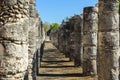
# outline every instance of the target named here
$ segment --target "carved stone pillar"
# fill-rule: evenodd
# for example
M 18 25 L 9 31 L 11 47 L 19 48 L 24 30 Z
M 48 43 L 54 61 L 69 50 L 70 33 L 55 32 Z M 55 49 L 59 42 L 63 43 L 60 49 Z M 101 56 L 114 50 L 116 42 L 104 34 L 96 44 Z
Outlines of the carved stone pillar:
M 81 66 L 82 62 L 82 54 L 83 50 L 82 41 L 82 35 L 83 21 L 83 16 L 81 15 L 78 15 L 74 16 L 75 21 L 74 24 L 75 22 L 74 27 L 74 43 L 75 47 L 74 58 L 75 62 L 74 60 L 75 66 Z
M 97 55 L 97 39 L 98 25 L 98 8 L 96 7 L 85 7 L 84 10 L 84 15 L 83 19 L 84 17 L 83 30 L 83 45 L 84 49 L 83 54 L 83 73 L 86 75 L 96 76 L 97 74 L 97 59 L 96 61 Z
M 0 80 L 24 80 L 24 76 L 25 76 L 28 64 L 28 36 L 29 18 L 29 0 L 0 0 L 0 51 L 1 49 L 0 54 L 1 55 L 0 62 Z
M 37 50 L 38 46 L 38 43 L 39 45 L 40 47 L 40 43 L 37 42 L 39 42 L 38 39 L 39 39 L 38 34 L 39 36 L 39 30 L 38 32 L 39 26 L 42 24 L 39 24 L 40 22 L 39 14 L 38 13 L 35 7 L 36 7 L 36 0 L 30 0 L 30 5 L 29 3 L 30 10 L 29 12 L 31 13 L 29 13 L 30 15 L 29 21 L 30 19 L 29 27 L 29 35 L 28 36 L 29 46 L 28 53 L 29 51 L 28 57 L 29 61 L 28 68 L 28 79 L 31 80 L 36 80 L 36 71 L 37 65 L 36 58 L 39 58 L 37 57 L 36 56 L 38 52 Z
M 119 70 L 118 72 L 119 66 L 119 12 L 118 14 L 119 8 L 119 1 L 117 0 L 99 0 L 99 29 L 98 40 L 99 38 L 98 43 L 98 79 L 101 80 L 119 80 L 118 78 L 119 74 Z

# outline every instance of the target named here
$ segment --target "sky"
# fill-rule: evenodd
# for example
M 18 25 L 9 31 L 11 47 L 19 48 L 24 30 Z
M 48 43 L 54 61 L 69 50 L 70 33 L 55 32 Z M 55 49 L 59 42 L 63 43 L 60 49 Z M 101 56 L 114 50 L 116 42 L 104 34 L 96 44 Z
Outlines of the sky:
M 43 22 L 54 23 L 58 23 L 60 24 L 64 18 L 65 19 L 66 17 L 70 17 L 69 18 L 75 15 L 76 14 L 82 14 L 83 12 L 83 8 L 86 7 L 91 6 L 95 6 L 96 3 L 98 3 L 98 0 L 36 0 L 37 4 L 36 2 L 37 7 L 36 7 L 39 12 L 41 18 Z

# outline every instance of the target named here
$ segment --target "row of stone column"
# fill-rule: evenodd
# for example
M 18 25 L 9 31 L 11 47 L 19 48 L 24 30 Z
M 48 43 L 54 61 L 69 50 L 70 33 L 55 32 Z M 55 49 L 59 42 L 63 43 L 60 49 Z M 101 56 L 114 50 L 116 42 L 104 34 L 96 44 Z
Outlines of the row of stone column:
M 73 16 L 71 19 L 70 18 L 68 22 L 62 24 L 59 30 L 55 32 L 52 32 L 50 36 L 51 38 L 51 40 L 55 46 L 55 44 L 59 45 L 57 47 L 61 52 L 65 54 L 65 56 L 70 58 L 70 60 L 73 60 L 75 65 L 75 66 L 79 66 L 81 65 L 81 61 L 82 57 L 81 59 L 82 47 L 82 43 L 81 45 L 82 39 L 82 31 L 81 31 L 83 26 L 82 21 L 83 21 L 83 17 L 82 16 L 84 15 L 77 15 Z
M 0 0 L 0 80 L 35 80 L 35 78 L 36 70 L 34 65 L 36 62 L 36 54 L 40 52 L 40 44 L 43 42 L 44 38 L 44 33 L 43 29 L 41 25 L 41 20 L 38 13 L 35 8 L 36 4 L 36 1 L 34 0 Z
M 75 61 L 75 65 L 79 65 L 80 64 L 83 68 L 83 74 L 86 75 L 90 75 L 95 77 L 95 80 L 119 80 L 119 12 L 118 14 L 119 6 L 119 1 L 117 0 L 99 0 L 98 6 L 94 7 L 85 7 L 84 10 L 83 14 L 83 18 L 82 18 L 79 16 L 73 16 L 73 17 L 69 19 L 69 21 L 61 25 L 61 27 L 57 32 L 59 33 L 58 40 L 58 46 L 60 46 L 65 45 L 67 49 L 66 50 L 66 51 L 68 50 L 69 57 L 77 61 L 77 62 Z M 65 37 L 63 37 L 63 35 L 68 35 Z M 76 18 L 80 18 L 81 19 L 76 19 Z M 65 47 L 61 47 L 59 48 L 64 48 Z M 61 51 L 64 52 L 66 54 L 67 52 Z M 66 37 L 67 39 L 67 40 L 65 39 Z M 66 34 L 68 33 L 69 35 Z M 53 32 L 52 34 L 54 34 Z M 62 50 L 64 49 L 60 49 Z

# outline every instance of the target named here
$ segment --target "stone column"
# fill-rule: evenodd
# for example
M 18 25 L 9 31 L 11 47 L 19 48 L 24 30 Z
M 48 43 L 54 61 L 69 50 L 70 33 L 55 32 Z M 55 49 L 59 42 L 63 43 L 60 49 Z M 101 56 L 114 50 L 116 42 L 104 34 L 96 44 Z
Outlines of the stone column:
M 119 15 L 119 51 L 120 49 L 120 13 Z M 119 54 L 119 80 L 120 80 L 120 52 Z M 120 7 L 120 4 L 119 5 Z M 120 11 L 120 8 L 119 9 Z
M 69 47 L 70 43 L 69 45 L 70 35 L 70 27 L 69 22 L 66 22 L 65 31 L 66 42 L 65 43 L 66 47 L 65 48 L 66 57 L 70 58 L 70 54 L 69 51 L 70 53 L 69 49 L 70 45 Z
M 36 0 L 30 0 L 30 5 L 29 3 L 30 11 L 30 16 L 29 21 L 30 19 L 29 28 L 29 36 L 28 34 L 29 48 L 28 50 L 29 54 L 28 56 L 29 58 L 28 73 L 28 79 L 31 80 L 36 80 L 36 72 L 35 67 L 36 69 L 36 64 L 35 60 L 37 52 L 37 49 L 38 45 L 37 47 L 38 37 L 38 27 L 39 27 L 38 23 L 40 23 L 39 15 L 36 10 L 35 5 L 36 7 Z M 39 43 L 38 43 L 39 45 L 41 44 Z
M 37 75 L 38 73 L 39 75 L 40 61 L 40 49 L 42 42 L 43 36 L 42 38 L 41 32 L 42 34 L 41 30 L 42 32 L 41 18 L 40 19 L 39 14 L 37 11 L 37 16 L 35 17 L 39 20 L 38 21 L 36 24 L 36 35 L 34 36 L 36 36 L 35 40 L 36 38 L 35 42 L 36 40 L 35 52 L 32 54 L 34 54 L 34 58 L 33 59 L 32 57 L 33 61 L 31 65 L 33 65 L 33 68 L 32 69 L 34 74 L 33 75 L 33 80 L 35 80 Z
M 63 52 L 63 31 L 62 26 L 59 30 L 59 34 L 58 32 L 59 36 L 59 42 L 58 40 L 59 48 L 60 52 Z
M 69 40 L 69 50 L 70 56 L 69 56 L 71 61 L 75 61 L 74 59 L 75 55 L 74 57 L 75 51 L 75 43 L 74 42 L 75 38 L 74 27 L 74 23 L 75 25 L 73 17 L 69 20 L 70 26 L 69 25 L 70 29 Z
M 98 8 L 96 7 L 85 7 L 84 9 L 84 13 L 83 17 L 84 15 L 83 19 L 84 17 L 83 27 L 84 25 L 83 30 L 83 45 L 84 49 L 83 54 L 83 73 L 86 75 L 96 76 L 97 74 L 97 65 L 96 61 L 97 55 L 97 39 L 98 25 Z
M 82 60 L 81 57 L 82 59 L 82 50 L 83 52 L 82 48 L 83 50 L 82 45 L 82 35 L 83 21 L 83 16 L 81 15 L 78 15 L 74 16 L 75 21 L 74 24 L 75 22 L 74 27 L 74 35 L 75 33 L 74 37 L 75 51 L 74 56 L 75 54 L 75 59 L 74 57 L 75 61 L 76 62 L 74 62 L 76 66 L 81 66 L 82 61 L 81 63 Z
M 66 46 L 67 48 L 66 41 L 67 43 L 66 39 L 67 41 L 66 30 L 67 22 L 63 25 L 62 29 L 63 27 L 62 31 L 63 29 L 63 41 L 62 42 L 63 44 L 62 49 L 63 47 L 63 52 L 65 55 L 65 57 L 68 57 L 68 53 L 66 51 Z
M 45 40 L 45 35 L 44 28 L 42 23 L 41 21 L 41 25 L 40 28 L 41 26 L 40 33 L 40 53 L 38 53 L 38 59 L 39 57 L 38 61 L 39 65 L 38 63 L 38 69 L 37 74 L 39 72 L 39 68 L 41 65 L 42 57 L 44 52 Z M 38 48 L 38 50 L 39 50 L 39 49 Z
M 0 0 L 0 51 L 1 49 L 0 54 L 1 58 L 0 59 L 0 80 L 24 80 L 24 76 L 25 76 L 28 64 L 28 40 L 27 42 L 28 36 L 29 18 L 29 0 Z
M 98 52 L 98 79 L 101 80 L 119 80 L 118 78 L 119 74 L 119 70 L 118 72 L 119 66 L 119 12 L 118 14 L 119 8 L 119 1 L 117 0 L 99 0 L 99 26 L 98 43 L 98 49 L 99 47 Z

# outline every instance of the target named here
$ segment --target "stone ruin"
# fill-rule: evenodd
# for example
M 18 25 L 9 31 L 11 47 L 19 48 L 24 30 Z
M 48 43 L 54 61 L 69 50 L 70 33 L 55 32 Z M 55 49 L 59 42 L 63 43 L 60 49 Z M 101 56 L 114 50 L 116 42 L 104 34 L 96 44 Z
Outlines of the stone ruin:
M 119 8 L 119 4 L 118 0 L 99 0 L 99 2 L 98 7 L 99 11 L 97 11 L 97 7 L 88 7 L 84 8 L 84 10 L 83 15 L 76 15 L 71 18 L 66 22 L 61 25 L 60 29 L 55 32 L 51 33 L 51 39 L 53 44 L 63 53 L 72 60 L 74 61 L 75 66 L 82 66 L 83 70 L 83 74 L 86 75 L 95 76 L 97 80 L 119 80 L 119 69 L 120 65 L 119 64 L 119 40 L 120 42 L 119 35 L 119 14 L 118 12 Z M 37 74 L 39 70 L 35 70 L 39 68 L 40 52 L 41 44 L 44 42 L 45 34 L 42 26 L 41 19 L 35 7 L 36 5 L 36 1 L 34 0 L 0 0 L 0 80 L 36 80 L 36 74 Z
M 119 40 L 119 12 L 118 14 L 119 8 L 119 4 L 118 0 L 99 0 L 99 4 L 94 7 L 85 7 L 83 13 L 83 15 L 76 15 L 70 18 L 69 21 L 68 21 L 64 23 L 60 26 L 60 29 L 55 32 L 51 33 L 51 36 L 50 36 L 53 43 L 58 45 L 58 49 L 70 58 L 70 60 L 73 60 L 75 64 L 73 65 L 78 66 L 82 66 L 84 75 L 94 76 L 95 78 L 95 80 L 119 80 L 119 69 L 120 65 L 119 56 Z M 54 35 L 54 39 L 58 40 L 55 43 L 52 38 L 53 38 L 53 34 Z M 58 34 L 57 38 L 54 34 Z
M 83 15 L 76 15 L 74 16 L 67 22 L 61 25 L 59 30 L 53 33 L 52 32 L 50 36 L 51 38 L 51 43 L 52 41 L 55 46 L 57 44 L 58 46 L 57 47 L 61 52 L 65 54 L 65 56 L 70 58 L 70 60 L 74 60 L 75 67 L 76 66 L 80 66 L 81 64 L 82 47 L 81 40 L 82 42 L 82 31 L 81 31 L 83 27 Z
M 39 65 L 33 65 L 36 64 L 36 55 L 40 54 L 40 47 L 42 42 L 43 42 L 45 34 L 44 36 L 44 33 L 43 28 L 41 24 L 41 20 L 37 11 L 35 7 L 36 5 L 36 1 L 34 0 L 0 0 L 0 80 L 35 80 L 36 74 L 36 67 Z
M 96 60 L 97 56 L 97 41 L 98 27 L 98 8 L 96 7 L 85 7 L 84 10 L 83 16 L 84 18 L 83 27 L 84 25 L 83 30 L 83 48 L 84 46 L 83 51 L 84 49 L 83 54 L 83 71 L 85 75 L 97 75 L 97 61 L 96 63 L 97 59 Z

